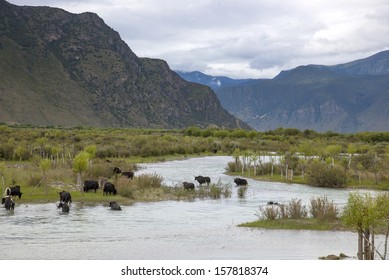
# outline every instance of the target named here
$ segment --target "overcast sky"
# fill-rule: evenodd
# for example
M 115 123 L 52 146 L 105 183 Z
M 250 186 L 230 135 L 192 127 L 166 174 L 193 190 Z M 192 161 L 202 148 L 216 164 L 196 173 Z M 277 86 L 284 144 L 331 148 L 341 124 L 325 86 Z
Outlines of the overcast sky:
M 208 0 L 81 0 L 77 1 L 59 0 L 7 0 L 16 5 L 50 6 L 62 8 L 73 13 L 80 13 L 88 11 L 97 13 L 106 23 L 120 34 L 122 38 L 138 56 L 165 59 L 173 70 L 193 71 L 197 70 L 212 75 L 223 75 L 235 78 L 274 78 L 280 71 L 308 64 L 319 64 L 330 65 L 347 62 L 372 55 L 380 51 L 389 49 L 389 0 L 383 0 Z

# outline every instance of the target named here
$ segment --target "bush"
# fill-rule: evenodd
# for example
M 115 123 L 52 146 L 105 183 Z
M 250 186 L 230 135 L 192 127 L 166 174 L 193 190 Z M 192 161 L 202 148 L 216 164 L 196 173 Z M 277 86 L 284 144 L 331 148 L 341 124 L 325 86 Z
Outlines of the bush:
M 293 200 L 289 202 L 287 206 L 287 214 L 289 218 L 294 219 L 299 219 L 306 218 L 307 216 L 307 212 L 306 208 L 302 203 L 301 199 L 299 200 L 295 199 L 291 199 Z
M 336 220 L 338 217 L 339 211 L 335 204 L 331 201 L 332 202 L 328 201 L 328 200 L 326 196 L 319 198 L 312 198 L 310 201 L 310 208 L 309 212 L 312 217 L 321 220 Z
M 246 186 L 239 186 L 238 191 L 238 197 L 240 198 L 244 198 L 246 194 L 248 187 Z
M 231 195 L 231 185 L 227 183 L 222 183 L 220 179 L 217 183 L 213 183 L 208 186 L 202 186 L 197 190 L 198 197 L 202 198 L 209 197 L 215 199 L 221 198 L 222 196 L 226 197 L 230 197 Z
M 228 167 L 227 166 L 227 171 L 232 173 L 241 171 L 241 166 L 240 161 L 236 162 L 229 162 L 227 163 Z
M 118 192 L 121 196 L 134 199 L 144 195 L 148 192 L 150 193 L 154 190 L 158 189 L 162 187 L 163 177 L 154 173 L 152 174 L 144 174 L 136 176 L 132 180 L 124 177 L 119 177 L 116 183 L 116 187 Z
M 345 186 L 346 180 L 346 175 L 341 167 L 337 166 L 328 165 L 323 162 L 313 162 L 308 168 L 307 172 L 308 176 L 308 183 L 314 186 L 321 187 L 336 188 L 340 188 Z
M 268 206 L 264 208 L 263 207 L 262 214 L 264 219 L 267 220 L 274 220 L 280 217 L 279 209 L 277 207 L 272 205 L 273 206 Z

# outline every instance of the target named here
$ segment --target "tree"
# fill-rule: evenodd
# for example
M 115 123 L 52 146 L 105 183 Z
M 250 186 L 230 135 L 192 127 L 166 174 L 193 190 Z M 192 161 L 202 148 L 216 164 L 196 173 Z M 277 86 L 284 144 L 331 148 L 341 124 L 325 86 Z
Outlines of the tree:
M 352 143 L 348 145 L 347 150 L 348 156 L 349 154 L 348 168 L 350 168 L 353 157 L 357 152 L 358 151 L 358 147 L 354 144 Z
M 51 160 L 47 159 L 42 159 L 40 162 L 40 166 L 43 172 L 44 176 L 41 181 L 42 183 L 46 177 L 46 173 L 48 169 L 49 170 L 51 166 Z M 48 193 L 48 187 L 46 184 L 45 190 L 46 196 Z
M 374 259 L 374 254 L 377 253 L 381 259 L 386 259 L 387 244 L 389 233 L 389 196 L 386 194 L 379 194 L 374 197 L 368 193 L 363 194 L 351 193 L 349 196 L 347 204 L 344 210 L 343 217 L 345 224 L 356 229 L 358 234 L 358 259 L 363 260 L 370 260 Z M 386 229 L 385 249 L 383 254 L 380 253 L 375 246 L 375 242 L 374 240 L 377 227 L 385 227 Z
M 82 185 L 82 173 L 86 171 L 88 167 L 89 157 L 90 159 L 90 155 L 89 153 L 85 151 L 81 151 L 76 155 L 74 159 L 73 168 L 74 172 L 76 172 L 77 176 L 77 184 L 80 188 L 81 192 L 83 190 Z
M 88 160 L 88 166 L 91 167 L 92 163 L 92 161 L 91 160 L 96 157 L 97 148 L 96 145 L 90 145 L 84 148 L 85 153 L 86 151 L 89 155 Z
M 335 157 L 336 157 L 341 153 L 342 149 L 343 148 L 339 145 L 330 145 L 325 148 L 325 153 L 330 157 L 332 162 L 332 166 L 336 165 L 335 164 Z

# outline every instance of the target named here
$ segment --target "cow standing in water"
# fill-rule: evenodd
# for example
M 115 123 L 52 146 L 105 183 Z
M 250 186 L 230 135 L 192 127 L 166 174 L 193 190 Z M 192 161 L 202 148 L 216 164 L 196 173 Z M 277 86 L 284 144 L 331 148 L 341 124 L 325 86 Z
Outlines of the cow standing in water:
M 67 213 L 69 213 L 70 209 L 69 204 L 66 202 L 60 202 L 58 206 L 58 208 L 62 208 L 62 212 Z
M 5 205 L 6 210 L 14 210 L 15 203 L 14 202 L 11 195 L 12 191 L 11 188 L 7 187 L 5 191 L 4 196 L 2 199 L 2 204 L 6 204 Z
M 121 209 L 120 205 L 117 204 L 117 202 L 109 202 L 109 205 L 112 211 L 113 210 L 120 211 Z
M 247 180 L 245 179 L 239 178 L 235 178 L 234 181 L 237 186 L 247 186 L 248 184 Z
M 200 187 L 203 183 L 207 183 L 207 185 L 209 185 L 211 181 L 210 177 L 198 176 L 196 176 L 195 179 L 200 185 Z
M 15 204 L 11 197 L 9 196 L 2 198 L 2 204 L 6 204 L 5 205 L 6 210 L 11 211 L 9 210 L 14 210 L 14 206 Z

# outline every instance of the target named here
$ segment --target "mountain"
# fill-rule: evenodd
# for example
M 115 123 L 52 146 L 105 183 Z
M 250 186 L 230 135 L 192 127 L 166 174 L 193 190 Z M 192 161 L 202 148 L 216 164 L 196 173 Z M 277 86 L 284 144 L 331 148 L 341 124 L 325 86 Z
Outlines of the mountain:
M 118 33 L 104 23 L 102 19 L 93 13 L 72 14 L 61 9 L 46 7 L 17 6 L 0 0 L 0 122 L 40 125 L 115 127 L 181 128 L 194 125 L 205 127 L 212 125 L 229 128 L 250 128 L 245 124 L 223 109 L 217 97 L 211 89 L 205 86 L 185 81 L 169 68 L 166 62 L 161 60 L 137 57 L 120 37 Z
M 201 84 L 206 85 L 210 87 L 214 90 L 216 90 L 223 87 L 230 86 L 234 86 L 240 84 L 246 83 L 252 81 L 252 79 L 233 79 L 228 77 L 222 76 L 211 76 L 198 71 L 189 72 L 177 71 L 176 72 L 177 74 L 184 79 L 188 81 Z
M 347 133 L 352 133 L 362 131 L 389 131 L 389 51 L 383 51 L 370 57 L 343 64 L 330 66 L 318 65 L 312 65 L 300 66 L 290 70 L 280 72 L 275 78 L 254 80 L 249 83 L 244 83 L 233 86 L 222 87 L 215 90 L 223 106 L 231 113 L 244 121 L 256 130 L 263 131 L 275 129 L 280 127 L 289 128 L 297 128 L 301 130 L 310 129 L 317 131 L 333 131 Z

